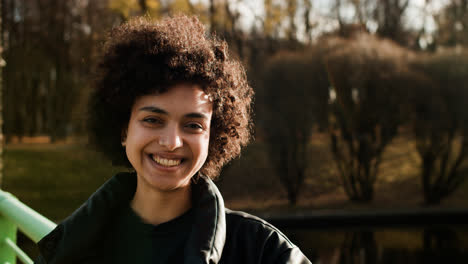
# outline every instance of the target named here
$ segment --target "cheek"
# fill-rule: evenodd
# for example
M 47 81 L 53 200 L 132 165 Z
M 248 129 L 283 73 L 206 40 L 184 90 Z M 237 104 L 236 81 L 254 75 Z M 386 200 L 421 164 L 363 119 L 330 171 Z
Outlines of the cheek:
M 204 135 L 197 140 L 195 146 L 194 152 L 199 156 L 199 158 L 203 160 L 203 162 L 205 161 L 208 155 L 209 146 L 209 142 L 210 138 L 208 133 L 207 135 Z
M 129 126 L 127 133 L 126 143 L 127 153 L 129 152 L 127 151 L 138 151 L 139 148 L 143 147 L 150 138 L 150 134 L 144 129 L 140 127 L 137 126 L 137 124 L 133 124 Z
M 207 156 L 209 150 L 210 140 L 210 135 L 211 134 L 207 133 L 204 138 L 203 145 L 203 150 L 206 156 Z

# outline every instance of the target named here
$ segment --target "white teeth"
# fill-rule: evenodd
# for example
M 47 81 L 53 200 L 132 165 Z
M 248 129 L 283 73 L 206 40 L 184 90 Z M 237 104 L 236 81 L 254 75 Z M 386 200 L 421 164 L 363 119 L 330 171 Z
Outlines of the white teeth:
M 181 163 L 181 159 L 167 159 L 159 157 L 155 155 L 152 155 L 153 160 L 159 164 L 168 167 L 170 167 L 179 165 Z

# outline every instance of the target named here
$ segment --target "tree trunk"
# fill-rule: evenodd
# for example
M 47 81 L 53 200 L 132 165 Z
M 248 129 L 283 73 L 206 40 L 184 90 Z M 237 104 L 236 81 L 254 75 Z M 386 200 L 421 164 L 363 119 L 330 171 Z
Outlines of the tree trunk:
M 298 195 L 296 191 L 293 190 L 292 185 L 289 189 L 288 187 L 288 200 L 290 205 L 296 205 L 297 203 L 297 199 Z

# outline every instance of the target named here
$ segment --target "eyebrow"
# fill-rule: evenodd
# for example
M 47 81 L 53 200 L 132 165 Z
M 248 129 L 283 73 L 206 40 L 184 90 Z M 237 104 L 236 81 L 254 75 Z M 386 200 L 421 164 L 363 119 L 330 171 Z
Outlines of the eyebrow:
M 139 108 L 139 111 L 146 111 L 161 114 L 165 115 L 169 115 L 170 114 L 166 111 L 160 108 L 153 106 L 147 106 Z M 208 119 L 208 117 L 204 114 L 196 112 L 192 112 L 192 113 L 185 114 L 184 116 L 188 118 L 193 118 Z

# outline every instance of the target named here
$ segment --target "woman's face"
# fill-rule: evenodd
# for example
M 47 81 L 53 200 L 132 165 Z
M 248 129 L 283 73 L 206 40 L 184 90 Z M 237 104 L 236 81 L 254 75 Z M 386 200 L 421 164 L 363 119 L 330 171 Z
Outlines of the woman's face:
M 186 84 L 179 84 L 169 88 L 167 92 L 161 94 L 144 96 L 137 98 L 132 108 L 131 115 L 123 144 L 125 146 L 128 159 L 137 173 L 139 183 L 160 191 L 170 191 L 189 186 L 191 177 L 198 172 L 206 160 L 208 153 L 211 120 L 212 114 L 212 104 L 207 95 L 202 91 L 198 85 Z

